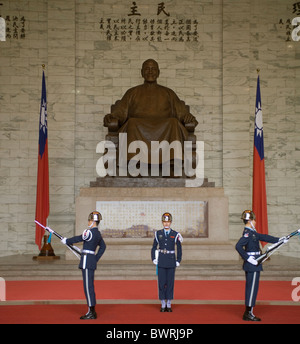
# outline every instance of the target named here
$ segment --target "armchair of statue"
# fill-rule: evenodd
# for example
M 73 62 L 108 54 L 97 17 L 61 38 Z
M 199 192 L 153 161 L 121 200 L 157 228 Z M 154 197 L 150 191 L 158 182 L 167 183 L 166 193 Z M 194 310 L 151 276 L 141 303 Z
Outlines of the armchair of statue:
M 119 131 L 121 127 L 124 123 L 120 125 L 119 120 L 116 118 L 112 118 L 108 124 L 105 120 L 104 123 L 104 127 L 108 127 L 108 131 L 105 137 L 105 140 L 113 142 L 115 144 L 116 150 L 118 153 L 119 145 Z M 195 127 L 196 127 L 198 123 L 194 121 L 192 122 L 186 123 L 182 123 L 182 124 L 185 128 L 188 134 L 186 142 L 191 140 L 192 144 L 193 167 L 195 166 L 196 158 L 196 142 Z M 111 106 L 111 113 L 114 113 L 114 109 L 117 107 L 120 100 L 118 100 L 113 104 Z M 185 102 L 184 101 L 180 101 L 185 108 L 186 108 L 186 112 L 189 113 L 189 106 L 185 104 Z M 117 152 L 117 156 L 118 158 L 118 154 Z

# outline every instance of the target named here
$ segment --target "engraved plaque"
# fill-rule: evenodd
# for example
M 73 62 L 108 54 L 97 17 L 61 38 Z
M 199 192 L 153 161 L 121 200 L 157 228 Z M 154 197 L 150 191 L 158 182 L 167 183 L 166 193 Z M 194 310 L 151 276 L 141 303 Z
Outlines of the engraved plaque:
M 208 237 L 208 202 L 204 201 L 106 201 L 96 201 L 96 210 L 100 212 L 103 219 L 100 224 L 100 230 L 104 237 L 119 238 L 123 237 L 130 238 L 140 238 L 153 237 L 155 231 L 162 228 L 161 216 L 165 212 L 170 212 L 173 217 L 173 221 L 171 227 L 175 230 L 181 233 L 184 238 L 204 238 Z

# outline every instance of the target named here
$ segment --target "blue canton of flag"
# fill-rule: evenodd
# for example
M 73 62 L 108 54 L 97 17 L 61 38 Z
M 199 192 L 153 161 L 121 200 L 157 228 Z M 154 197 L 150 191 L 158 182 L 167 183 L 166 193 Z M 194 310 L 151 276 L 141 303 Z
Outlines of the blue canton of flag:
M 45 147 L 47 139 L 47 131 L 48 133 L 47 126 L 47 108 L 46 89 L 45 76 L 43 71 L 42 84 L 42 90 L 41 101 L 40 112 L 39 133 L 39 154 L 42 159 L 45 149 Z
M 263 121 L 262 114 L 261 101 L 260 86 L 260 82 L 259 77 L 258 75 L 257 84 L 256 100 L 255 121 L 255 122 L 254 144 L 256 148 L 261 160 L 265 159 L 264 158 L 264 149 L 263 128 Z

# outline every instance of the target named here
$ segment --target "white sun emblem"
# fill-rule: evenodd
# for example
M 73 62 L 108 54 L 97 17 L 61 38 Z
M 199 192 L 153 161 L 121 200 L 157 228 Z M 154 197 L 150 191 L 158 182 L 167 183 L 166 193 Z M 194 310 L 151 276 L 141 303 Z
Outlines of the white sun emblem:
M 255 121 L 255 127 L 257 137 L 259 134 L 262 138 L 263 128 L 262 111 L 260 104 L 258 104 L 258 108 L 256 108 Z
M 44 100 L 43 99 L 42 108 L 41 106 L 40 122 L 40 129 L 43 129 L 44 134 L 45 133 L 47 124 L 47 115 L 46 104 Z

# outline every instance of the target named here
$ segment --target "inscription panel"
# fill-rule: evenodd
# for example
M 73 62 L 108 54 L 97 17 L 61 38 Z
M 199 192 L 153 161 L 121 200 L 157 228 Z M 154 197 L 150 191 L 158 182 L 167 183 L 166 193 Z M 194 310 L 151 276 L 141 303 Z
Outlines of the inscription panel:
M 204 238 L 208 237 L 208 201 L 96 201 L 96 210 L 102 214 L 102 220 L 100 226 L 101 233 L 106 237 L 117 238 L 125 237 L 130 238 L 140 238 L 153 237 L 155 231 L 162 228 L 161 216 L 165 212 L 170 212 L 173 217 L 172 228 L 182 234 L 186 238 Z

